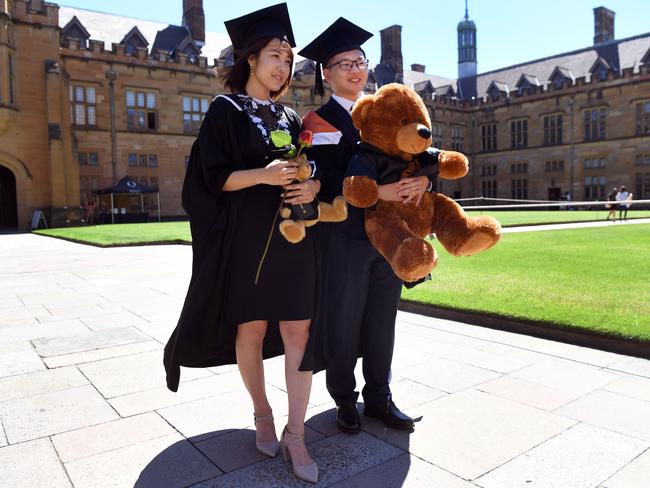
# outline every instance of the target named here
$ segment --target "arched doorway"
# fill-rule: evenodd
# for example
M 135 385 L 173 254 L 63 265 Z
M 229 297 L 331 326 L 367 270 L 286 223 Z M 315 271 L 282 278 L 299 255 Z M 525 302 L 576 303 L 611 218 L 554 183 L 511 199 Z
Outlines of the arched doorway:
M 17 208 L 16 179 L 12 171 L 5 167 L 0 165 L 0 231 L 8 228 L 13 230 L 18 226 L 17 218 Z

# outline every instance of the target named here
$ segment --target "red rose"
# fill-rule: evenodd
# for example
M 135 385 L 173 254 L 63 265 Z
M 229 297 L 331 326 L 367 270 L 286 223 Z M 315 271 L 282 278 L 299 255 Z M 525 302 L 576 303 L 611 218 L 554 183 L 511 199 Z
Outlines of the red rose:
M 300 132 L 299 137 L 299 144 L 303 146 L 309 146 L 312 144 L 313 138 L 313 132 L 309 130 L 304 130 Z

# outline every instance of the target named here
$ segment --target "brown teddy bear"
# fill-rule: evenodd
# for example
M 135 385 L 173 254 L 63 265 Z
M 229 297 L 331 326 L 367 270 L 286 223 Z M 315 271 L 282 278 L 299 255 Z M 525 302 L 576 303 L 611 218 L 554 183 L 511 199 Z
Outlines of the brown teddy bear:
M 285 206 L 281 207 L 280 215 L 284 220 L 280 222 L 279 227 L 280 233 L 291 243 L 298 243 L 304 239 L 306 232 L 306 227 L 310 227 L 314 225 L 318 222 L 343 222 L 347 217 L 347 205 L 343 196 L 338 196 L 331 203 L 321 202 L 317 202 L 318 215 L 316 219 L 310 220 L 294 220 L 289 218 L 293 215 L 291 207 Z M 311 177 L 312 173 L 312 168 L 307 161 L 303 154 L 297 160 L 299 165 L 298 170 L 297 181 L 302 182 Z
M 437 156 L 438 176 L 445 179 L 457 179 L 467 175 L 468 159 L 456 151 L 431 151 L 431 124 L 427 109 L 419 96 L 411 89 L 403 85 L 393 83 L 381 87 L 375 94 L 364 96 L 355 103 L 352 115 L 354 125 L 360 132 L 358 151 L 350 162 L 348 174 L 343 183 L 343 194 L 347 202 L 356 207 L 365 208 L 365 229 L 370 242 L 389 263 L 398 277 L 405 282 L 415 282 L 425 277 L 436 265 L 438 258 L 434 249 L 424 238 L 433 233 L 449 253 L 456 256 L 469 256 L 490 248 L 500 240 L 501 227 L 498 221 L 488 216 L 469 217 L 455 201 L 439 193 L 425 193 L 419 204 L 379 200 L 378 185 L 396 182 L 402 177 L 427 173 L 422 163 Z

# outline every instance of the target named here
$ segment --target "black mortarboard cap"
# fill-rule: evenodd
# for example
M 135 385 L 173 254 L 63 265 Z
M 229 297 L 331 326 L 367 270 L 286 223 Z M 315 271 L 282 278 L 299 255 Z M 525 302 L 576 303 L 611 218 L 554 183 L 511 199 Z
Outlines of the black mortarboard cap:
M 361 28 L 341 16 L 340 18 L 331 25 L 310 43 L 299 52 L 300 55 L 316 62 L 315 87 L 315 93 L 321 95 L 324 93 L 323 83 L 321 69 L 321 65 L 324 65 L 335 55 L 342 52 L 358 49 L 365 53 L 361 47 L 373 34 Z
M 225 22 L 224 23 L 235 51 L 240 51 L 259 39 L 266 38 L 278 38 L 287 41 L 291 47 L 295 47 L 295 41 L 290 20 L 288 9 L 286 3 L 280 3 Z

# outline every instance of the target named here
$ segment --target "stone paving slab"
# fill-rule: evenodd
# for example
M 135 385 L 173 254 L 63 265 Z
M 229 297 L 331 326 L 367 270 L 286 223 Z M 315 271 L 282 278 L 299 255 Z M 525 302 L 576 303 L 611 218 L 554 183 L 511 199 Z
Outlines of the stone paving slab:
M 38 339 L 33 341 L 34 345 L 41 356 L 46 357 L 80 352 L 127 344 L 145 341 L 150 339 L 149 337 L 133 327 L 126 327 L 117 329 L 111 329 L 81 333 L 74 335 L 45 339 Z
M 64 464 L 75 487 L 96 488 L 183 488 L 195 481 L 206 479 L 219 475 L 221 471 L 208 460 L 186 440 L 178 434 L 174 434 L 66 463 Z
M 36 372 L 12 377 L 0 378 L 0 403 L 28 397 L 67 389 L 81 386 L 89 384 L 87 378 L 82 375 L 77 368 L 71 367 L 54 370 L 49 370 Z
M 625 375 L 619 379 L 605 386 L 604 389 L 608 391 L 650 402 L 650 379 L 628 375 Z
M 597 486 L 648 448 L 648 443 L 600 428 L 583 424 L 579 424 L 496 469 L 474 482 L 484 488 L 513 488 L 527 486 L 575 488 L 588 488 Z
M 388 441 L 424 460 L 468 480 L 473 480 L 542 442 L 562 432 L 577 422 L 569 419 L 473 390 L 467 390 L 406 410 L 410 415 L 421 420 L 416 424 L 415 431 L 409 435 L 386 428 L 378 422 L 368 424 L 364 429 L 381 439 Z
M 51 339 L 79 334 L 82 335 L 88 333 L 89 329 L 79 320 L 74 319 L 72 320 L 64 320 L 44 323 L 38 321 L 34 324 L 22 327 L 9 327 L 0 329 L 0 342 L 30 341 L 33 340 L 44 340 Z
M 93 387 L 87 385 L 0 403 L 0 415 L 9 443 L 13 444 L 112 420 L 118 417 L 116 413 Z
M 43 358 L 43 361 L 49 369 L 73 365 L 77 365 L 113 358 L 128 356 L 145 352 L 162 349 L 164 346 L 157 341 L 151 340 L 145 341 L 93 350 L 59 355 Z
M 626 466 L 621 469 L 610 478 L 602 484 L 602 488 L 647 488 L 650 477 L 650 448 Z
M 52 442 L 56 449 L 62 462 L 68 462 L 84 458 L 158 438 L 172 435 L 177 433 L 164 419 L 154 412 L 144 414 L 70 431 L 52 436 Z
M 634 437 L 650 441 L 650 402 L 648 402 L 606 391 L 596 391 L 556 410 L 556 413 Z
M 12 342 L 0 342 L 0 377 L 22 374 L 45 369 L 44 365 L 32 344 L 26 341 Z
M 82 318 L 81 321 L 90 329 L 96 331 L 105 329 L 126 327 L 129 326 L 135 326 L 148 324 L 148 322 L 142 318 L 128 311 L 119 312 L 102 315 L 91 316 Z
M 160 387 L 166 384 L 165 372 L 163 366 L 163 350 L 157 350 L 149 352 L 104 360 L 85 364 L 78 367 L 82 372 L 93 384 L 106 399 Z M 214 375 L 209 370 L 198 368 L 188 368 L 183 370 L 183 381 L 206 377 Z
M 608 366 L 609 369 L 619 372 L 623 372 L 648 378 L 650 378 L 650 361 L 644 359 L 628 357 L 616 362 Z
M 261 461 L 265 461 L 269 458 L 255 449 L 255 431 L 251 429 L 238 429 L 233 431 L 197 442 L 193 445 L 198 449 L 219 468 L 226 473 L 231 472 Z M 311 428 L 305 427 L 305 443 L 309 445 L 326 437 Z M 286 417 L 276 418 L 275 424 L 279 440 Z
M 383 463 L 403 453 L 400 449 L 379 440 L 365 433 L 354 436 L 348 436 L 341 434 L 318 441 L 310 445 L 310 454 L 319 467 L 319 483 L 309 486 L 322 487 L 329 486 L 336 482 Z M 216 488 L 227 487 L 232 488 L 258 486 L 305 487 L 306 483 L 298 480 L 292 475 L 290 463 L 285 463 L 281 456 L 246 467 L 242 469 L 193 486 L 192 488 Z
M 368 469 L 339 482 L 329 485 L 334 488 L 396 487 L 415 488 L 477 488 L 475 485 L 414 456 L 404 453 L 381 464 Z
M 460 391 L 501 376 L 501 374 L 496 372 L 463 364 L 459 362 L 441 358 L 436 358 L 426 363 L 404 369 L 400 369 L 400 375 L 406 378 L 449 393 Z
M 241 378 L 238 371 L 235 372 L 187 381 L 183 379 L 177 392 L 172 392 L 165 386 L 113 398 L 109 400 L 110 405 L 122 416 L 128 416 L 182 404 L 233 391 L 243 389 Z
M 73 488 L 63 468 L 49 439 L 45 438 L 6 447 L 0 449 L 0 478 L 3 487 L 56 488 Z

